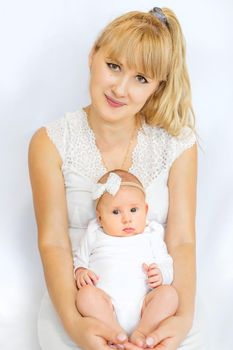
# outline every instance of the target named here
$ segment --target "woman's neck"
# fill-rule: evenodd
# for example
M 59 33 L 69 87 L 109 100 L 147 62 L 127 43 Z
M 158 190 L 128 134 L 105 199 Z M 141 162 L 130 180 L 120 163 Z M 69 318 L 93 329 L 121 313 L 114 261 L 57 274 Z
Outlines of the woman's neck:
M 133 131 L 136 130 L 139 124 L 137 117 L 130 117 L 126 119 L 114 122 L 107 121 L 98 116 L 98 114 L 89 106 L 84 108 L 88 118 L 89 125 L 93 131 L 97 140 L 101 140 L 101 142 L 110 145 L 118 144 L 122 141 L 128 140 Z

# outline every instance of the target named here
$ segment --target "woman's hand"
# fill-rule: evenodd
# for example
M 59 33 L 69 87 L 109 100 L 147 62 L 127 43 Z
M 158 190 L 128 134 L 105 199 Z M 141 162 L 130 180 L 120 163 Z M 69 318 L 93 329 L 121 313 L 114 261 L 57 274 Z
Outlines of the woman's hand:
M 122 344 L 128 339 L 125 334 L 118 333 L 108 325 L 96 319 L 88 317 L 83 317 L 77 326 L 77 330 L 76 335 L 74 339 L 80 348 L 84 350 L 112 350 L 111 344 L 119 344 L 122 348 Z
M 98 277 L 94 272 L 85 268 L 78 268 L 75 272 L 76 283 L 78 288 L 79 289 L 87 285 L 92 285 L 94 286 L 97 282 L 99 278 Z
M 176 350 L 179 346 L 187 334 L 189 330 L 189 323 L 185 317 L 175 315 L 168 318 L 161 322 L 157 329 L 149 334 L 147 334 L 146 341 L 147 345 L 146 349 L 165 350 Z M 126 350 L 141 350 L 141 348 L 127 341 L 124 345 Z

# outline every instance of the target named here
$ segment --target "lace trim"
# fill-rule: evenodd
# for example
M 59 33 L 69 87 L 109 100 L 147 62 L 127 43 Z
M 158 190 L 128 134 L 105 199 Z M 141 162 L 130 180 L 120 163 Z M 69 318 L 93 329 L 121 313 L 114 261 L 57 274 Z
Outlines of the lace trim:
M 191 129 L 187 127 L 183 129 L 179 137 L 175 137 L 169 134 L 163 128 L 152 127 L 145 123 L 143 124 L 143 132 L 141 132 L 138 141 L 138 146 L 133 158 L 133 162 L 134 166 L 132 171 L 142 182 L 145 187 L 146 187 L 159 176 L 161 172 L 168 172 L 174 161 L 181 155 L 183 151 L 193 146 L 196 141 L 195 136 Z
M 56 147 L 60 155 L 63 162 L 65 161 L 65 156 L 66 136 L 66 121 L 65 117 L 60 118 L 60 119 L 53 121 L 50 122 L 45 125 L 46 131 L 48 136 Z
M 87 121 L 86 113 L 82 110 L 72 113 L 68 113 L 61 119 L 48 123 L 46 126 L 47 133 L 50 138 L 57 148 L 63 161 L 63 172 L 71 170 L 95 182 L 106 172 L 101 159 L 101 155 L 95 143 L 95 136 Z M 163 128 L 152 127 L 143 122 L 142 128 L 138 131 L 137 142 L 132 155 L 132 165 L 129 170 L 138 177 L 144 186 L 146 187 L 159 176 L 161 172 L 168 171 L 173 163 L 181 154 L 185 150 L 193 146 L 196 141 L 195 135 L 189 127 L 183 128 L 179 137 L 170 136 Z

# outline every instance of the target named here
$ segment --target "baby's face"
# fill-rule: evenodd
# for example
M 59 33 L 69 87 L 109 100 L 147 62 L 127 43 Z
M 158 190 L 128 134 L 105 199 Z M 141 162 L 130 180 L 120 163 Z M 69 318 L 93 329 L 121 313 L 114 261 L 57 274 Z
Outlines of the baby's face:
M 146 219 L 147 211 L 148 207 L 145 201 L 145 196 L 143 192 L 135 187 L 127 186 L 122 186 L 115 196 L 111 196 L 109 193 L 105 193 L 102 197 L 99 203 L 97 211 L 97 217 L 101 226 L 103 227 L 104 232 L 112 236 L 118 236 L 122 237 L 135 235 L 143 232 L 146 224 Z

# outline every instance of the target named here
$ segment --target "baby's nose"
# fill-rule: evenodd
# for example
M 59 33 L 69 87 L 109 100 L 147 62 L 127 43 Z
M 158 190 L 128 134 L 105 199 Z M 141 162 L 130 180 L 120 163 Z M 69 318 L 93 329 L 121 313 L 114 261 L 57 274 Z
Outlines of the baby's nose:
M 132 221 L 132 218 L 130 213 L 124 213 L 122 217 L 123 224 L 124 223 L 128 223 Z

